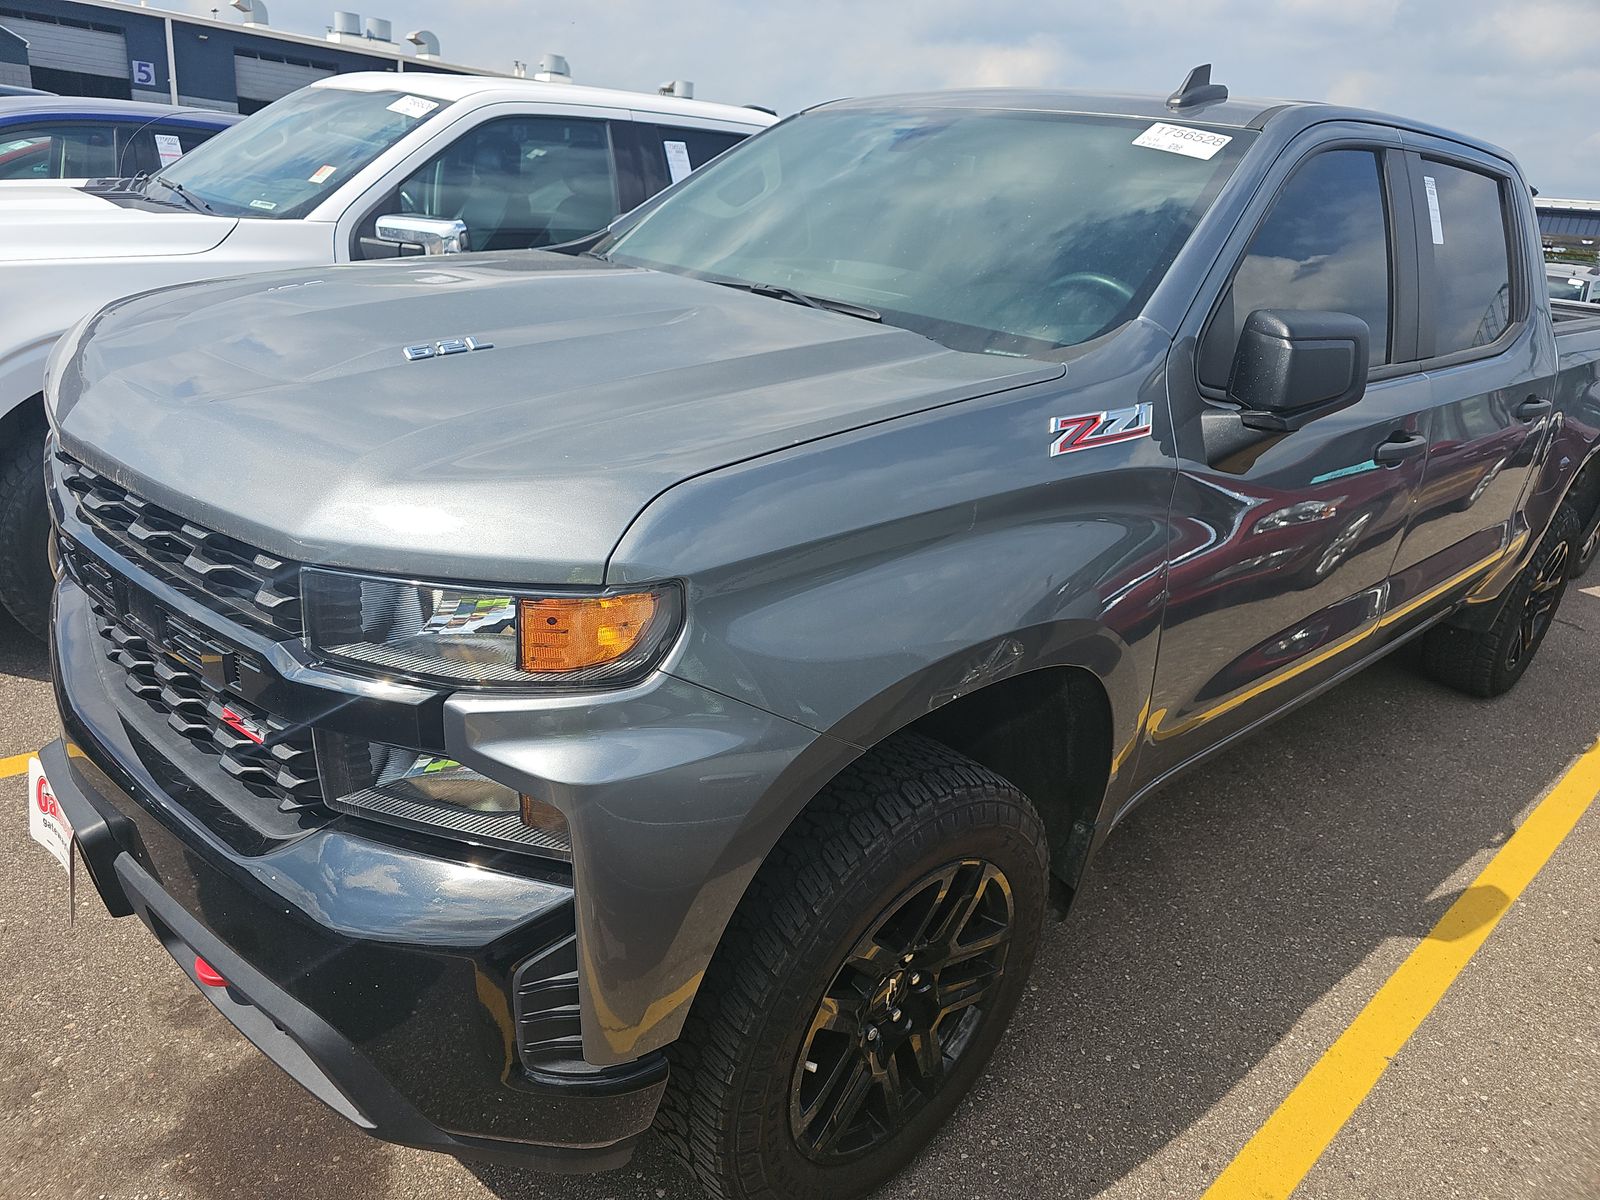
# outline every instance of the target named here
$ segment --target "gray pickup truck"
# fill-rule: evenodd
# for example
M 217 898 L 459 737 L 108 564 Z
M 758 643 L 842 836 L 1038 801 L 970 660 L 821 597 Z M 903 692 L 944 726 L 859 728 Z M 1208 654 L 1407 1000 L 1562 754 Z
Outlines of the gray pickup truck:
M 621 1163 L 652 1124 L 715 1197 L 859 1197 L 911 1159 L 982 1072 L 1024 987 L 1050 902 L 1069 903 L 1093 853 L 1134 806 L 1180 771 L 1414 638 L 1428 674 L 1482 698 L 1507 691 L 1527 669 L 1594 534 L 1600 493 L 1600 318 L 1547 300 L 1531 193 L 1510 156 L 1479 141 L 1390 116 L 1329 106 L 1231 100 L 1200 73 L 1169 99 L 992 90 L 831 103 L 775 126 L 623 219 L 583 256 L 527 252 L 329 268 L 170 288 L 115 302 L 63 339 L 48 370 L 49 484 L 55 530 L 54 677 L 65 737 L 43 751 L 35 805 L 71 839 L 110 912 L 138 915 L 237 1028 L 335 1111 L 381 1138 L 548 1169 L 597 1170 Z

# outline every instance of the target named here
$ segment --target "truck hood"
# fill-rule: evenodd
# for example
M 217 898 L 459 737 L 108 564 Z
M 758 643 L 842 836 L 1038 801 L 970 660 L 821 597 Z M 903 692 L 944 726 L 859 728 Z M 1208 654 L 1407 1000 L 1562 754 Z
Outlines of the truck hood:
M 220 244 L 237 225 L 237 218 L 212 216 L 163 207 L 125 207 L 86 191 L 68 186 L 0 185 L 0 264 L 7 262 L 188 255 L 202 253 Z
M 654 497 L 681 480 L 741 460 L 885 419 L 1061 375 L 1062 365 L 952 351 L 907 331 L 676 276 L 581 258 L 526 252 L 295 272 L 184 286 L 117 303 L 100 316 L 62 364 L 55 417 L 64 447 L 125 486 L 196 521 L 300 561 L 516 583 L 600 583 L 609 553 L 634 517 Z M 485 349 L 408 360 L 404 348 L 470 336 Z

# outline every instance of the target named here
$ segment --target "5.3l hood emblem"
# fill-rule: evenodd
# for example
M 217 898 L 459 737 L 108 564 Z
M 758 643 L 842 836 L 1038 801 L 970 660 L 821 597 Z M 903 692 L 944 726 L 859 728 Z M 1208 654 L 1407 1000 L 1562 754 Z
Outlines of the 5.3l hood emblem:
M 403 353 L 407 361 L 413 361 L 489 349 L 493 349 L 493 344 L 473 337 L 461 337 L 426 343 L 404 346 Z

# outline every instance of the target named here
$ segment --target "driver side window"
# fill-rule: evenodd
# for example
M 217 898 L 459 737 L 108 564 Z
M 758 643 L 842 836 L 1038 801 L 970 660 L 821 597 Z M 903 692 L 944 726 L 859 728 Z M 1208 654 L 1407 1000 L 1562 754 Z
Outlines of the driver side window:
M 1388 226 L 1378 154 L 1367 150 L 1341 149 L 1320 153 L 1296 169 L 1260 227 L 1203 336 L 1199 352 L 1201 383 L 1219 389 L 1226 387 L 1234 355 L 1245 320 L 1257 309 L 1321 310 L 1346 313 L 1363 319 L 1370 328 L 1371 366 L 1389 363 L 1392 295 Z
M 609 129 L 604 121 L 550 117 L 513 117 L 488 122 L 467 133 L 400 185 L 398 211 L 413 215 L 465 221 L 473 251 L 537 248 L 571 240 L 602 229 L 617 213 L 618 203 Z

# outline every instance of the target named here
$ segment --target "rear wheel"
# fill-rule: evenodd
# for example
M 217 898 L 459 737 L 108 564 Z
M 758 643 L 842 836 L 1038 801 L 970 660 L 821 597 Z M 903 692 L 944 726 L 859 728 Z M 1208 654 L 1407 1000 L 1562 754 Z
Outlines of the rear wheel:
M 41 413 L 37 420 L 22 418 L 22 425 L 11 425 L 0 453 L 0 604 L 27 630 L 41 639 L 47 637 L 49 608 L 53 579 L 47 559 L 49 520 L 42 469 L 46 426 Z
M 1441 625 L 1425 634 L 1422 659 L 1424 672 L 1440 682 L 1477 697 L 1490 698 L 1507 692 L 1525 672 L 1551 626 L 1580 555 L 1581 523 L 1570 506 L 1562 504 L 1531 561 L 1509 590 L 1491 626 L 1478 631 Z
M 673 1073 L 657 1129 L 712 1195 L 722 1200 L 855 1197 L 870 1192 L 912 1159 L 980 1074 L 1019 999 L 1043 923 L 1048 873 L 1044 831 L 1029 801 L 1008 782 L 935 742 L 906 736 L 877 749 L 845 771 L 799 818 L 753 881 L 702 985 L 684 1035 L 671 1051 Z

